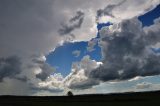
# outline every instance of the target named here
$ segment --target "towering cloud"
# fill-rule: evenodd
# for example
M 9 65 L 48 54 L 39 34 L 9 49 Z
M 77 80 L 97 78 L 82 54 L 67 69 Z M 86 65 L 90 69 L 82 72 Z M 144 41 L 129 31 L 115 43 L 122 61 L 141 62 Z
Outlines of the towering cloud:
M 93 61 L 89 62 L 89 58 L 87 56 L 82 59 L 80 63 L 72 65 L 77 69 L 78 70 L 73 72 L 73 73 L 69 78 L 74 80 L 70 82 L 70 88 L 75 89 L 85 89 L 93 86 L 98 84 L 102 81 L 106 81 L 117 80 L 117 81 L 131 79 L 137 76 L 146 76 L 159 75 L 160 73 L 160 55 L 156 54 L 152 49 L 154 46 L 160 42 L 160 35 L 159 37 L 160 29 L 160 23 L 159 18 L 154 20 L 154 24 L 148 27 L 146 27 L 142 28 L 142 24 L 137 18 L 133 18 L 131 19 L 122 21 L 122 22 L 117 25 L 116 24 L 102 28 L 100 31 L 100 35 L 99 46 L 101 47 L 103 56 L 103 60 L 102 62 L 103 64 L 98 65 L 87 64 L 92 62 Z M 80 81 L 76 81 L 79 78 L 82 78 L 82 76 L 86 76 Z M 98 67 L 92 68 L 85 68 L 90 66 L 96 66 Z M 84 73 L 79 75 L 81 77 L 77 77 L 75 81 L 75 76 L 79 76 L 78 72 L 79 73 Z M 86 64 L 86 60 L 88 60 L 87 62 Z
M 142 28 L 142 25 L 137 18 L 132 18 L 134 19 L 126 20 L 122 21 L 117 27 L 112 26 L 104 28 L 101 31 L 101 39 L 99 43 L 102 49 L 103 57 L 103 65 L 94 70 L 90 73 L 90 77 L 104 81 L 115 80 L 123 80 L 132 78 L 138 76 L 147 76 L 156 75 L 160 74 L 160 60 L 159 62 L 160 56 L 158 55 L 153 53 L 151 49 L 152 46 L 160 42 L 160 35 L 159 37 L 160 30 L 160 26 L 159 19 L 156 19 L 153 26 Z
M 72 89 L 83 89 L 90 88 L 91 86 L 99 83 L 99 81 L 97 81 L 94 79 L 88 79 L 88 77 L 92 70 L 97 68 L 97 67 L 103 63 L 99 62 L 94 61 L 96 60 L 91 60 L 90 57 L 91 56 L 86 55 L 88 56 L 84 56 L 80 62 L 76 62 L 72 64 L 72 71 L 64 80 L 64 85 Z

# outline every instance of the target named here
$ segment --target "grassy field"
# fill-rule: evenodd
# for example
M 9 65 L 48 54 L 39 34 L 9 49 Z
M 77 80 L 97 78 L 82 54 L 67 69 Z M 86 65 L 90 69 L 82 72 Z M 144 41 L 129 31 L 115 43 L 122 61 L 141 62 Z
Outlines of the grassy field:
M 160 106 L 160 91 L 155 91 L 153 92 L 148 92 L 130 93 L 113 94 L 109 94 L 99 95 L 101 94 L 93 95 L 86 95 L 68 96 L 48 96 L 44 97 L 26 96 L 0 96 L 0 106 L 108 106 L 133 106 L 137 105 L 146 106 Z

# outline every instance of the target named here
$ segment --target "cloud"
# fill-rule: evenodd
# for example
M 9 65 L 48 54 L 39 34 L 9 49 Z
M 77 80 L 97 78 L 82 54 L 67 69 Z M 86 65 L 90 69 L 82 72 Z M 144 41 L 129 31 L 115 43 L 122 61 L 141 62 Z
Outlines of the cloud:
M 70 1 L 60 0 L 37 0 L 31 1 L 33 0 L 21 1 L 17 0 L 13 1 L 6 1 L 2 0 L 0 4 L 1 9 L 0 12 L 1 16 L 0 23 L 1 28 L 0 33 L 0 46 L 1 50 L 0 57 L 7 57 L 11 55 L 19 55 L 23 56 L 25 55 L 42 54 L 46 55 L 53 50 L 67 39 L 66 37 L 62 36 L 57 31 L 62 28 L 63 32 L 69 32 L 66 30 L 71 29 L 69 23 L 69 27 L 67 23 L 68 22 L 72 24 L 80 28 L 76 30 L 71 30 L 72 32 L 71 36 L 71 41 L 88 41 L 95 37 L 97 32 L 96 23 L 96 11 L 109 5 L 116 5 L 120 3 L 115 0 L 111 1 L 101 0 L 101 2 L 94 0 L 89 4 L 90 0 L 82 1 L 68 0 Z M 148 0 L 146 3 L 146 0 L 137 1 L 133 0 L 126 0 L 126 2 L 115 8 L 112 13 L 117 20 L 126 19 L 131 18 L 144 13 L 150 10 L 156 6 L 159 0 Z M 66 23 L 62 26 L 61 23 Z M 83 25 L 81 23 L 83 19 Z M 130 14 L 131 12 L 132 10 L 132 14 Z M 125 7 L 125 12 L 124 10 Z M 84 15 L 85 12 L 85 17 Z
M 77 50 L 73 51 L 72 53 L 75 57 L 79 57 L 81 53 L 81 51 Z
M 49 75 L 45 81 L 39 82 L 39 83 L 37 87 L 35 87 L 31 88 L 37 93 L 39 93 L 36 91 L 47 91 L 53 93 L 57 93 L 61 92 L 61 94 L 64 90 L 63 83 L 62 83 L 64 78 L 63 77 L 60 73 L 59 74 Z
M 91 86 L 99 84 L 99 81 L 97 80 L 92 79 L 88 79 L 83 81 L 77 83 L 77 82 L 72 83 L 69 87 L 71 89 L 77 89 L 81 90 L 90 88 Z
M 156 7 L 160 2 L 157 0 L 147 0 L 149 1 L 142 0 L 138 1 L 130 0 L 121 0 L 121 1 L 105 6 L 105 8 L 102 8 L 97 11 L 97 22 L 101 23 L 112 22 L 117 23 L 121 22 L 121 21 L 126 19 L 130 19 L 134 17 L 142 15 Z
M 60 87 L 59 85 L 60 81 L 59 81 L 61 77 L 58 75 L 52 75 L 51 72 L 52 74 L 55 70 L 43 60 L 46 58 L 42 57 L 40 59 L 38 55 L 36 59 L 35 57 L 37 56 L 31 57 L 29 58 L 32 58 L 25 61 L 27 63 L 21 63 L 21 61 L 22 59 L 16 56 L 12 56 L 12 57 L 5 58 L 1 58 L 0 61 L 0 80 L 1 78 L 0 85 L 0 94 L 3 95 L 31 95 L 47 91 L 51 93 L 58 93 L 63 92 L 62 86 Z M 23 86 L 24 87 L 19 87 L 19 85 Z
M 142 82 L 144 83 L 140 83 L 136 85 L 136 89 L 147 89 L 151 87 L 153 85 L 150 83 Z
M 75 16 L 70 19 L 69 18 L 69 22 L 65 24 L 62 24 L 62 28 L 58 30 L 59 34 L 62 35 L 71 34 L 73 37 L 73 34 L 71 32 L 76 29 L 80 28 L 83 22 L 84 18 L 84 13 L 81 11 L 77 11 Z
M 12 78 L 7 78 L 6 76 L 3 80 L 3 82 L 0 82 L 0 95 L 32 95 L 33 93 L 30 88 L 30 85 L 23 81 Z
M 93 39 L 95 40 L 92 40 L 88 42 L 87 51 L 90 52 L 94 51 L 95 49 L 94 48 L 97 43 L 97 39 Z
M 114 17 L 112 14 L 112 10 L 115 8 L 116 8 L 121 5 L 125 2 L 127 1 L 125 0 L 121 1 L 120 3 L 116 4 L 111 4 L 106 7 L 103 9 L 99 9 L 97 12 L 97 21 L 99 17 L 105 16 L 109 16 Z
M 49 75 L 50 76 L 55 70 L 55 69 L 47 63 L 45 62 L 46 61 L 38 58 L 35 58 L 31 60 L 34 62 L 33 64 L 37 65 L 41 70 L 42 71 L 35 76 L 43 81 L 45 81 Z M 34 66 L 33 65 L 33 67 L 34 67 Z
M 140 79 L 136 79 L 131 81 L 130 79 L 130 81 L 126 80 L 119 81 L 103 82 L 98 85 L 92 87 L 92 89 L 94 88 L 97 93 L 102 93 L 100 94 L 109 93 L 117 93 L 132 92 L 137 92 L 150 91 L 159 90 L 160 86 L 159 81 L 159 75 L 155 76 L 140 77 L 142 78 Z
M 54 89 L 52 88 L 59 89 L 63 89 L 63 83 L 62 83 L 64 79 L 62 75 L 59 73 L 55 73 L 55 74 L 48 76 L 48 78 L 44 81 L 39 83 L 39 87 L 43 87 L 41 88 L 46 87 L 47 87 L 51 89 L 51 88 Z
M 92 70 L 96 68 L 101 64 L 103 63 L 100 62 L 96 62 L 95 60 L 91 60 L 90 57 L 90 56 L 86 55 L 87 56 L 84 56 L 80 62 L 76 62 L 72 64 L 72 71 L 64 80 L 64 84 L 65 86 L 70 88 L 73 89 L 85 89 L 90 87 L 91 86 L 100 83 L 97 81 L 92 79 L 88 79 L 89 73 L 91 73 Z
M 38 94 L 40 92 L 47 91 L 51 93 L 53 92 L 53 93 L 57 92 L 55 93 L 63 92 L 63 90 L 58 88 L 57 89 L 49 88 L 47 86 L 45 87 L 41 87 L 37 88 L 39 87 L 32 88 L 33 92 L 36 92 L 36 94 L 38 90 Z
M 7 57 L 11 55 L 15 55 L 22 56 L 38 54 L 46 54 L 52 50 L 57 46 L 61 39 L 55 32 L 56 32 L 56 25 L 58 26 L 54 20 L 55 17 L 53 13 L 53 9 L 54 1 L 52 0 L 47 0 L 45 1 L 41 0 L 37 0 L 31 1 L 33 0 L 21 1 L 17 0 L 13 1 L 6 1 L 2 0 L 0 3 L 1 10 L 0 11 L 1 17 L 0 21 L 1 25 L 0 32 L 0 47 L 2 52 L 0 52 L 0 57 Z
M 11 56 L 13 57 L 4 58 L 0 58 L 0 82 L 4 81 L 3 80 L 3 78 L 7 77 L 12 78 L 17 77 L 15 76 L 21 72 L 21 62 L 19 58 L 15 56 Z
M 65 27 L 68 29 L 73 29 L 67 26 L 67 21 L 68 22 L 81 28 L 76 30 L 72 30 L 72 34 L 69 37 L 71 41 L 88 41 L 95 37 L 97 32 L 96 24 L 96 11 L 109 5 L 116 5 L 119 3 L 115 0 L 111 1 L 101 0 L 101 2 L 97 1 L 98 0 L 93 0 L 91 4 L 89 0 L 84 1 L 80 1 L 70 0 L 66 2 L 65 0 L 37 0 L 31 1 L 33 0 L 22 1 L 17 0 L 13 1 L 1 1 L 0 5 L 1 9 L 0 12 L 1 16 L 0 23 L 1 28 L 0 33 L 0 46 L 1 50 L 0 57 L 7 57 L 11 55 L 17 55 L 17 54 L 22 56 L 26 55 L 43 54 L 45 55 L 54 50 L 58 46 L 64 42 L 67 38 L 59 34 L 57 30 L 62 29 L 65 33 Z M 148 0 L 146 3 L 146 0 L 141 0 L 143 2 L 126 0 L 126 2 L 122 5 L 113 10 L 113 14 L 117 20 L 121 20 L 121 18 L 125 19 L 139 15 L 140 13 L 142 14 L 155 7 L 158 1 L 159 0 Z M 134 14 L 128 14 L 132 12 Z M 81 23 L 83 19 L 83 25 Z M 61 25 L 62 22 L 65 25 Z M 138 8 L 135 8 L 135 4 L 136 6 Z M 124 10 L 123 6 L 125 8 L 125 12 Z M 85 17 L 84 15 L 85 12 Z
M 36 60 L 38 59 L 54 50 L 61 42 L 63 39 L 56 33 L 58 29 L 58 25 L 60 26 L 55 19 L 61 19 L 56 17 L 56 13 L 54 14 L 55 9 L 53 9 L 54 1 L 52 0 L 35 0 L 21 1 L 17 0 L 11 1 L 6 1 L 2 0 L 0 3 L 0 12 L 1 16 L 0 21 L 0 50 L 1 48 L 0 57 L 0 85 L 2 85 L 0 88 L 1 89 L 0 94 L 15 94 L 20 95 L 18 94 L 33 95 L 32 88 L 37 88 L 39 83 L 46 79 L 46 78 L 55 70 L 44 61 L 46 60 Z M 20 85 L 23 85 L 22 90 L 19 86 Z
M 101 38 L 99 45 L 101 46 L 103 57 L 103 64 L 95 70 L 91 71 L 90 76 L 92 78 L 98 79 L 103 81 L 118 80 L 124 80 L 133 78 L 137 76 L 149 76 L 156 75 L 160 74 L 160 66 L 159 68 L 160 60 L 159 62 L 160 56 L 152 53 L 150 48 L 157 43 L 160 42 L 159 32 L 160 24 L 156 20 L 153 26 L 147 27 L 143 29 L 140 21 L 136 18 L 134 18 L 129 20 L 125 20 L 120 23 L 119 22 L 119 27 L 115 27 L 111 26 L 108 29 L 107 27 L 102 29 Z
M 20 94 L 31 95 L 35 93 L 32 88 L 37 88 L 39 93 L 43 94 L 44 89 L 49 90 L 45 92 L 50 92 L 50 89 L 57 91 L 56 89 L 63 89 L 62 81 L 57 80 L 60 78 L 50 78 L 53 71 L 54 73 L 54 68 L 47 64 L 45 60 L 45 55 L 47 55 L 51 52 L 54 52 L 55 48 L 67 41 L 71 42 L 84 41 L 89 41 L 93 38 L 95 38 L 97 33 L 96 23 L 97 10 L 103 9 L 109 5 L 116 5 L 118 4 L 117 0 L 110 0 L 106 2 L 106 0 L 101 0 L 101 2 L 94 0 L 90 1 L 90 0 L 83 1 L 75 0 L 33 0 L 22 1 L 18 0 L 11 1 L 5 0 L 0 0 L 0 15 L 1 13 L 0 22 L 0 61 L 0 86 L 0 94 Z M 126 0 L 126 2 L 119 6 L 114 8 L 111 13 L 115 17 L 114 20 L 120 20 L 120 21 L 137 16 L 140 14 L 143 14 L 154 8 L 159 2 L 159 0 L 148 0 L 146 3 L 146 0 L 139 1 L 131 0 Z M 97 62 L 86 58 L 82 62 L 90 65 L 95 67 L 86 66 L 82 63 L 82 70 L 75 68 L 80 71 L 71 72 L 71 74 L 66 78 L 70 78 L 67 83 L 69 86 L 71 83 L 73 88 L 77 88 L 75 87 L 81 85 L 80 79 L 84 79 L 90 77 L 90 71 L 99 66 Z M 151 33 L 157 30 L 155 26 L 151 26 L 155 28 L 144 29 L 146 33 Z M 86 79 L 83 84 L 86 83 L 86 86 L 90 85 L 89 82 L 93 83 L 94 81 L 89 78 L 87 82 Z M 75 81 L 79 82 L 79 85 L 73 85 L 72 83 L 73 79 L 77 79 Z M 38 84 L 43 84 L 41 83 L 48 85 L 43 87 Z M 71 39 L 68 40 L 67 35 L 70 34 Z M 61 29 L 61 34 L 57 31 Z M 108 18 L 104 21 L 109 21 Z M 61 35 L 66 34 L 66 37 Z M 19 85 L 24 86 L 20 88 Z M 153 61 L 156 62 L 156 60 Z

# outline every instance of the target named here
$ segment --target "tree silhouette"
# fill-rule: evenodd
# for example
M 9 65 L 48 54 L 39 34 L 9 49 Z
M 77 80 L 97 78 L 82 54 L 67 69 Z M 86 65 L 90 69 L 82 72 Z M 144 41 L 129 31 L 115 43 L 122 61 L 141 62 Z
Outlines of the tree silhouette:
M 73 93 L 70 91 L 68 91 L 67 94 L 69 96 L 73 96 Z

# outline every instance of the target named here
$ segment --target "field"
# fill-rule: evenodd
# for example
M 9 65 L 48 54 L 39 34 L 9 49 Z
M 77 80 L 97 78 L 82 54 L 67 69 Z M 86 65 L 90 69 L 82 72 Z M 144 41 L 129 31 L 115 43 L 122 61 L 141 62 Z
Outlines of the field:
M 43 97 L 29 96 L 0 96 L 0 106 L 108 106 L 133 106 L 137 105 L 148 106 L 160 106 L 160 91 L 155 91 L 153 92 L 141 92 L 133 93 L 135 92 L 129 93 L 112 94 L 108 94 L 100 95 L 102 94 L 90 95 L 86 95 L 68 96 L 47 96 Z

